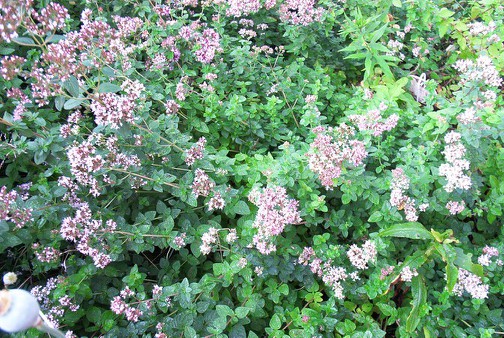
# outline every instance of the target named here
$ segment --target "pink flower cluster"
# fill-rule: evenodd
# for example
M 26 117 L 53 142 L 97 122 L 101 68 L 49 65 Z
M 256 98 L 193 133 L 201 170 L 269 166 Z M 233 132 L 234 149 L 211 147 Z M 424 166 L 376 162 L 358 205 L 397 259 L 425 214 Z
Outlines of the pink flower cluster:
M 212 191 L 213 195 L 207 203 L 208 210 L 211 211 L 218 209 L 222 210 L 225 205 L 225 201 L 223 198 L 221 193 L 214 190 L 215 184 L 210 178 L 203 170 L 199 168 L 195 170 L 195 176 L 191 188 L 193 193 L 196 197 L 201 196 L 208 197 Z
M 447 133 L 444 138 L 446 145 L 443 153 L 448 163 L 442 164 L 439 169 L 439 174 L 445 177 L 447 181 L 444 187 L 445 191 L 449 193 L 456 189 L 467 190 L 471 188 L 471 180 L 469 176 L 464 173 L 464 170 L 469 170 L 470 162 L 462 157 L 465 155 L 466 149 L 460 141 L 461 135 L 456 132 L 452 131 Z
M 180 105 L 173 100 L 169 100 L 164 104 L 166 111 L 166 113 L 170 115 L 173 115 L 177 113 L 180 107 Z
M 195 162 L 196 160 L 201 159 L 203 158 L 203 154 L 206 142 L 207 142 L 205 137 L 201 137 L 195 145 L 188 150 L 186 151 L 186 155 L 185 162 L 188 166 L 192 166 Z
M 222 196 L 221 193 L 217 192 L 214 192 L 214 194 L 207 203 L 208 211 L 212 211 L 217 209 L 221 210 L 223 209 L 225 205 L 225 201 Z
M 499 253 L 498 249 L 494 247 L 489 246 L 485 246 L 483 250 L 483 254 L 482 255 L 478 257 L 478 263 L 483 266 L 488 266 L 490 265 L 490 261 L 492 257 L 498 257 Z
M 356 166 L 362 164 L 367 155 L 364 143 L 352 138 L 354 134 L 354 129 L 343 123 L 338 128 L 319 126 L 312 130 L 316 135 L 316 137 L 310 146 L 310 150 L 307 154 L 309 161 L 309 168 L 318 175 L 322 184 L 326 189 L 331 190 L 336 184 L 334 180 L 340 177 L 345 160 Z
M 481 121 L 481 118 L 478 116 L 474 107 L 469 107 L 463 112 L 457 115 L 457 120 L 458 120 L 460 124 L 466 125 L 470 125 L 475 123 Z
M 125 302 L 129 297 L 133 297 L 135 294 L 130 288 L 126 286 L 126 288 L 121 291 L 119 296 L 114 297 L 111 303 L 110 307 L 113 312 L 118 315 L 125 314 L 127 319 L 132 322 L 136 322 L 140 319 L 138 318 L 144 314 L 139 308 L 136 308 Z
M 41 247 L 40 243 L 34 243 L 31 248 L 35 251 L 35 255 L 37 259 L 41 262 L 49 263 L 56 262 L 58 261 L 61 254 L 59 250 L 56 249 L 51 247 L 47 247 L 41 248 Z
M 32 9 L 29 10 L 29 14 L 31 15 L 31 20 L 26 20 L 24 23 L 26 27 L 28 32 L 35 35 L 42 36 L 49 34 L 62 29 L 66 27 L 65 21 L 70 18 L 69 14 L 67 9 L 61 5 L 57 3 L 51 2 L 45 7 L 41 9 L 39 13 Z
M 364 115 L 351 115 L 348 117 L 350 121 L 356 123 L 360 131 L 364 131 L 365 130 L 373 132 L 373 136 L 380 136 L 383 132 L 392 130 L 397 124 L 399 117 L 397 114 L 393 114 L 384 120 L 381 115 L 382 112 L 386 111 L 387 107 L 383 102 L 378 109 L 374 109 L 370 110 Z
M 29 8 L 32 4 L 34 0 L 22 0 L 20 1 L 2 1 L 0 8 L 0 43 L 2 40 L 8 43 L 13 39 L 18 38 L 17 30 L 18 26 L 22 23 L 24 18 L 21 15 L 22 11 L 18 10 L 21 8 Z
M 90 106 L 91 110 L 95 117 L 95 121 L 97 125 L 102 125 L 109 126 L 113 129 L 118 129 L 124 123 L 134 123 L 134 117 L 133 112 L 136 106 L 135 102 L 130 97 L 126 96 L 118 95 L 114 93 L 100 93 L 93 101 Z
M 347 252 L 347 256 L 353 266 L 360 270 L 363 270 L 368 268 L 367 264 L 375 259 L 377 255 L 377 250 L 373 241 L 367 240 L 360 249 L 356 244 L 352 245 Z
M 261 9 L 261 4 L 259 0 L 226 0 L 229 6 L 226 10 L 226 16 L 232 16 L 237 17 L 246 16 L 257 12 Z
M 195 53 L 196 59 L 201 62 L 207 64 L 211 63 L 215 57 L 215 53 L 220 50 L 220 39 L 219 35 L 215 30 L 208 28 L 203 31 L 201 35 L 196 35 L 196 43 L 201 47 Z
M 331 259 L 327 262 L 323 263 L 321 259 L 317 257 L 314 251 L 311 247 L 305 247 L 298 259 L 298 263 L 304 266 L 309 266 L 311 271 L 318 276 L 321 277 L 324 283 L 331 287 L 335 295 L 339 299 L 344 299 L 344 289 L 342 282 L 349 278 L 353 281 L 359 280 L 358 271 L 356 271 L 349 273 L 342 267 L 333 267 Z M 376 258 L 377 253 L 375 245 L 372 241 L 366 241 L 360 249 L 356 244 L 352 245 L 347 252 L 348 257 L 353 266 L 360 270 L 366 269 L 368 268 L 367 263 Z
M 15 56 L 6 56 L 1 59 L 0 63 L 1 65 L 0 70 L 0 74 L 4 79 L 8 81 L 14 78 L 19 75 L 22 66 L 26 60 L 25 58 L 13 55 Z
M 258 189 L 253 189 L 248 196 L 249 201 L 256 205 L 258 209 L 255 220 L 252 226 L 259 230 L 253 239 L 253 243 L 260 253 L 267 255 L 272 252 L 276 251 L 276 246 L 273 242 L 275 237 L 282 233 L 286 225 L 291 224 L 295 224 L 301 222 L 301 218 L 298 208 L 299 202 L 293 199 L 289 199 L 286 190 L 282 187 L 277 186 L 270 188 L 265 188 L 261 193 Z
M 20 195 L 15 190 L 7 191 L 7 186 L 2 186 L 0 189 L 0 220 L 13 222 L 18 229 L 24 227 L 28 222 L 32 221 L 32 209 L 28 208 L 23 208 L 15 201 L 19 198 L 23 200 L 27 199 L 27 194 Z
M 76 209 L 76 213 L 74 217 L 66 217 L 62 222 L 60 229 L 61 236 L 66 240 L 76 243 L 77 250 L 83 254 L 91 257 L 95 265 L 99 268 L 103 268 L 111 262 L 110 256 L 95 248 L 105 249 L 108 247 L 105 243 L 102 237 L 104 233 L 113 233 L 117 226 L 116 222 L 108 219 L 105 223 L 101 220 L 93 219 L 91 211 L 87 203 L 83 203 Z
M 446 207 L 449 211 L 451 215 L 456 215 L 462 212 L 465 208 L 465 202 L 449 201 L 446 205 Z
M 218 231 L 223 231 L 212 227 L 201 236 L 202 243 L 200 246 L 200 251 L 203 255 L 207 255 L 211 252 L 214 245 L 219 243 L 219 238 Z M 230 244 L 234 242 L 238 239 L 236 229 L 228 229 L 228 233 L 225 238 L 227 243 Z
M 200 246 L 200 251 L 203 255 L 207 255 L 211 252 L 212 248 L 212 245 L 217 243 L 219 238 L 218 233 L 218 229 L 212 227 L 210 228 L 209 228 L 207 232 L 203 234 L 201 240 L 202 240 L 202 244 Z
M 412 278 L 419 275 L 416 269 L 409 266 L 406 266 L 401 270 L 400 277 L 402 281 L 407 282 L 411 282 Z
M 458 280 L 453 289 L 453 293 L 458 296 L 462 296 L 464 290 L 471 295 L 472 298 L 479 299 L 484 299 L 488 297 L 489 287 L 488 285 L 483 284 L 481 278 L 474 274 L 464 269 L 459 269 Z
M 405 214 L 407 220 L 413 222 L 418 220 L 417 210 L 415 206 L 415 199 L 409 197 L 405 195 L 405 191 L 409 189 L 410 181 L 408 177 L 404 173 L 403 168 L 397 168 L 392 171 L 393 179 L 391 183 L 391 187 L 390 204 L 400 210 L 404 209 Z
M 344 289 L 342 283 L 348 276 L 348 275 L 345 269 L 341 267 L 335 267 L 331 265 L 331 262 L 327 262 L 323 264 L 321 259 L 317 257 L 314 251 L 311 247 L 305 247 L 302 252 L 298 259 L 298 263 L 304 266 L 309 266 L 311 271 L 323 280 L 327 285 L 331 287 L 335 295 L 339 299 L 344 299 Z
M 463 78 L 462 83 L 465 83 L 467 81 L 477 81 L 482 82 L 489 86 L 499 87 L 502 83 L 503 79 L 499 75 L 498 71 L 493 64 L 492 59 L 485 55 L 480 55 L 475 62 L 471 60 L 467 59 L 463 60 L 459 60 L 455 63 L 453 67 L 462 74 Z
M 97 148 L 93 143 L 102 143 L 101 135 L 96 134 L 92 134 L 89 138 L 81 143 L 75 143 L 68 149 L 67 154 L 71 168 L 71 173 L 79 184 L 83 186 L 89 186 L 92 195 L 96 197 L 100 195 L 101 188 L 97 179 L 94 175 L 100 170 L 108 167 L 113 168 L 117 167 L 122 170 L 126 170 L 132 167 L 140 167 L 140 159 L 135 155 L 128 155 L 120 152 L 117 143 L 117 136 L 108 137 L 105 142 L 108 152 Z M 144 183 L 131 178 L 132 185 Z M 107 183 L 113 183 L 104 174 L 103 181 Z M 104 156 L 97 154 L 100 150 Z
M 199 168 L 195 170 L 195 175 L 192 186 L 191 187 L 193 193 L 196 197 L 201 196 L 208 196 L 213 188 L 215 187 L 215 184 L 205 172 L 205 171 Z
M 320 22 L 325 11 L 322 7 L 316 7 L 316 0 L 284 0 L 280 6 L 279 11 L 280 19 L 295 25 L 301 25 L 305 26 L 310 24 L 314 22 Z
M 32 295 L 36 297 L 42 309 L 47 317 L 49 321 L 55 328 L 59 327 L 58 319 L 62 318 L 64 314 L 66 308 L 71 311 L 74 312 L 78 310 L 80 306 L 74 303 L 71 297 L 67 295 L 64 295 L 59 298 L 57 303 L 51 300 L 50 294 L 58 285 L 64 282 L 63 277 L 53 277 L 48 279 L 45 286 L 40 285 L 33 287 L 30 291 Z
M 133 34 L 137 31 L 142 27 L 143 23 L 141 19 L 137 17 L 134 18 L 130 17 L 122 17 L 116 15 L 112 17 L 118 28 L 118 36 L 122 38 L 127 37 L 128 37 Z

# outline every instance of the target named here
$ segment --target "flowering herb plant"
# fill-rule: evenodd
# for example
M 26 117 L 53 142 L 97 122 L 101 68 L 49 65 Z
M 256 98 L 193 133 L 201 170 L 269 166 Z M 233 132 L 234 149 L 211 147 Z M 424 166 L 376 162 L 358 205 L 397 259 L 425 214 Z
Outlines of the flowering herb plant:
M 499 1 L 319 0 L 130 0 L 98 1 L 0 0 L 0 264 L 4 287 L 30 290 L 50 326 L 72 337 L 106 336 L 115 337 L 488 337 L 504 334 L 503 308 L 504 110 L 503 86 L 504 50 L 504 7 Z M 26 338 L 43 336 L 35 328 L 17 334 Z

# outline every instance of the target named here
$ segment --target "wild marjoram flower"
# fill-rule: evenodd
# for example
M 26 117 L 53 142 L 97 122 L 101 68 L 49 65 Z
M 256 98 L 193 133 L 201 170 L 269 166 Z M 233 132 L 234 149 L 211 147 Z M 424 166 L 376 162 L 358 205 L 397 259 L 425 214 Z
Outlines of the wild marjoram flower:
M 318 175 L 322 185 L 328 190 L 332 190 L 336 183 L 333 181 L 341 175 L 344 162 L 349 162 L 356 166 L 360 165 L 367 156 L 367 153 L 363 142 L 352 139 L 355 129 L 343 123 L 337 128 L 319 126 L 311 130 L 317 135 L 310 146 L 310 150 L 306 155 L 308 158 L 309 168 Z
M 258 189 L 253 189 L 248 196 L 249 200 L 259 208 L 254 222 L 252 226 L 259 230 L 253 239 L 253 243 L 260 253 L 267 255 L 276 250 L 276 246 L 273 242 L 276 236 L 282 233 L 286 225 L 291 224 L 295 224 L 301 222 L 299 211 L 299 202 L 293 199 L 289 199 L 285 188 L 276 186 L 271 188 L 265 188 L 261 193 Z
M 30 328 L 34 327 L 55 337 L 60 338 L 64 338 L 65 336 L 62 332 L 49 325 L 45 320 L 36 298 L 28 291 L 21 289 L 14 289 L 10 290 L 0 290 L 0 329 L 10 333 L 14 333 L 26 330 Z
M 392 130 L 397 124 L 399 117 L 397 114 L 391 114 L 388 118 L 384 119 L 381 115 L 381 113 L 387 110 L 387 106 L 383 103 L 381 103 L 378 109 L 373 109 L 369 110 L 366 114 L 362 115 L 351 115 L 348 117 L 350 121 L 356 123 L 360 131 L 366 130 L 368 131 L 372 131 L 372 135 L 376 137 L 381 135 L 383 132 Z
M 468 170 L 470 165 L 469 161 L 462 158 L 465 155 L 466 149 L 460 141 L 461 136 L 458 132 L 451 131 L 445 135 L 444 139 L 447 144 L 443 152 L 448 163 L 442 164 L 439 168 L 439 174 L 445 177 L 447 181 L 444 187 L 445 191 L 449 193 L 456 189 L 467 190 L 471 187 L 471 178 L 462 171 Z
M 375 260 L 377 253 L 376 247 L 374 242 L 368 240 L 359 248 L 355 243 L 349 248 L 346 254 L 350 262 L 357 270 L 350 273 L 343 267 L 333 266 L 331 260 L 327 262 L 323 263 L 321 259 L 317 257 L 314 251 L 311 247 L 305 247 L 298 259 L 298 263 L 304 266 L 309 265 L 311 271 L 318 276 L 321 277 L 324 283 L 331 287 L 336 298 L 340 299 L 344 299 L 344 288 L 341 283 L 349 277 L 355 282 L 361 278 L 358 276 L 358 270 L 367 270 L 369 262 Z
M 411 222 L 417 221 L 418 217 L 417 210 L 415 206 L 415 199 L 409 197 L 404 194 L 405 191 L 409 189 L 410 181 L 408 177 L 404 173 L 403 168 L 397 168 L 392 171 L 393 179 L 391 183 L 391 187 L 390 204 L 400 210 L 404 209 L 406 215 L 406 219 Z

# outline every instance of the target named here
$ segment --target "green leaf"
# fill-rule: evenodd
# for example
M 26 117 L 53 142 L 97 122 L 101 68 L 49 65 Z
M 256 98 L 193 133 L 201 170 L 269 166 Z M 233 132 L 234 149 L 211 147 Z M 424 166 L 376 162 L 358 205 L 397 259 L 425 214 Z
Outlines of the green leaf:
M 275 330 L 279 330 L 281 328 L 281 324 L 282 322 L 278 314 L 274 314 L 271 319 L 269 324 L 271 328 Z
M 101 313 L 101 312 L 100 308 L 96 307 L 92 307 L 89 309 L 87 309 L 86 313 L 86 317 L 89 321 L 93 323 L 98 324 L 100 323 Z
M 233 316 L 234 314 L 233 310 L 229 307 L 229 306 L 220 304 L 216 306 L 216 310 L 218 314 L 220 317 Z
M 15 50 L 16 49 L 4 47 L 0 47 L 0 54 L 3 55 L 7 55 L 12 54 Z
M 65 102 L 65 97 L 63 96 L 59 96 L 55 98 L 55 106 L 58 111 L 61 111 Z
M 70 94 L 72 96 L 76 98 L 79 97 L 80 92 L 79 88 L 79 84 L 78 81 L 75 76 L 70 76 L 69 79 L 64 82 L 63 81 L 63 86 Z
M 236 324 L 231 330 L 228 335 L 229 338 L 246 338 L 247 336 L 245 329 L 242 324 Z M 196 337 L 196 336 L 197 335 L 193 336 Z
M 383 218 L 383 216 L 380 211 L 376 211 L 369 217 L 368 222 L 378 222 L 382 220 Z
M 68 99 L 65 103 L 63 107 L 66 110 L 70 110 L 75 108 L 81 105 L 83 101 L 84 100 L 74 99 Z
M 121 90 L 121 87 L 117 85 L 107 82 L 108 83 L 103 83 L 99 85 L 98 92 L 101 93 L 115 93 Z
M 392 4 L 396 7 L 402 8 L 402 1 L 400 0 L 392 0 Z
M 457 281 L 458 277 L 458 270 L 453 263 L 449 262 L 446 266 L 447 286 L 448 292 L 452 292 L 453 289 Z
M 412 305 L 412 309 L 407 319 L 406 324 L 406 332 L 413 333 L 416 329 L 421 320 L 420 313 L 420 308 L 422 304 L 425 304 L 427 295 L 426 287 L 424 282 L 422 276 L 418 276 L 412 279 L 412 292 L 413 298 Z
M 464 251 L 460 248 L 454 248 L 454 249 L 456 253 L 456 257 L 454 261 L 454 264 L 466 270 L 471 272 L 476 275 L 480 277 L 483 277 L 484 273 L 483 271 L 483 267 L 481 265 L 472 263 L 471 256 L 464 253 Z
M 36 45 L 33 39 L 26 37 L 17 37 L 11 40 L 19 44 L 24 45 Z
M 375 32 L 372 37 L 370 41 L 370 43 L 374 43 L 380 39 L 383 35 L 385 31 L 389 24 L 387 23 L 382 26 L 382 27 L 375 31 Z
M 235 308 L 235 313 L 237 317 L 237 318 L 241 319 L 245 318 L 248 314 L 250 310 L 250 308 L 246 307 L 240 307 L 242 306 Z
M 383 58 L 379 57 L 375 57 L 376 61 L 380 66 L 380 67 L 386 76 L 392 79 L 394 79 L 394 76 L 389 66 L 386 61 Z
M 437 16 L 443 19 L 446 19 L 454 15 L 456 13 L 451 11 L 446 8 L 442 8 L 437 14 Z
M 194 328 L 190 327 L 192 326 L 187 325 L 184 329 L 184 337 L 189 338 L 197 337 L 197 333 Z
M 246 202 L 245 202 L 241 200 L 235 204 L 233 208 L 233 212 L 240 215 L 246 215 L 250 214 L 250 210 Z
M 421 224 L 417 222 L 410 222 L 404 223 L 394 225 L 380 232 L 378 236 L 385 237 L 400 237 L 414 239 L 418 239 L 433 240 L 434 238 L 430 232 Z
M 341 199 L 343 204 L 345 204 L 345 205 L 350 203 L 351 199 L 351 195 L 346 193 L 343 194 Z

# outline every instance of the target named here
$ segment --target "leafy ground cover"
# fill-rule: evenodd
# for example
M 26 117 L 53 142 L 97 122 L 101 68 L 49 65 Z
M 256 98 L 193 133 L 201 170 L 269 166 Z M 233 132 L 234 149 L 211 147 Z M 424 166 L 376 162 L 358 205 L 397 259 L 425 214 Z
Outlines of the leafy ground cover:
M 322 0 L 139 0 L 87 1 L 0 0 L 0 165 L 0 268 L 5 288 L 31 290 L 51 323 L 72 337 L 488 337 L 504 335 L 503 214 L 504 202 L 504 106 L 502 73 L 504 66 L 504 7 L 500 1 Z M 33 329 L 16 334 L 25 337 L 41 337 L 45 334 Z

